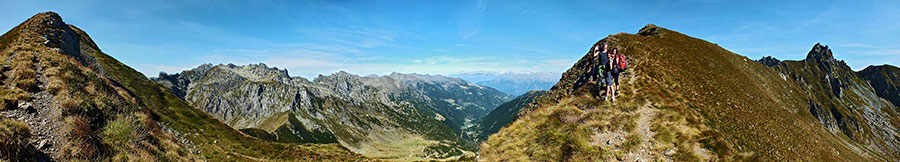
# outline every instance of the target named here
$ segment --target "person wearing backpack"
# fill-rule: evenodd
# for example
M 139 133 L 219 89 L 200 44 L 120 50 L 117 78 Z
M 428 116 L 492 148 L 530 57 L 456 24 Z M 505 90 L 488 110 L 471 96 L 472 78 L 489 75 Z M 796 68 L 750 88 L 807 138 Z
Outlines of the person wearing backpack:
M 594 48 L 594 54 L 593 56 L 598 59 L 597 73 L 598 83 L 597 82 L 598 90 L 598 96 L 602 96 L 601 90 L 600 88 L 604 85 L 608 87 L 610 82 L 611 82 L 611 79 L 608 79 L 609 74 L 608 67 L 609 63 L 608 46 L 605 42 L 601 45 L 595 45 Z M 602 51 L 599 49 L 602 45 Z M 603 99 L 606 100 L 606 98 Z
M 620 74 L 624 72 L 627 68 L 627 57 L 623 54 L 618 53 L 618 52 L 617 48 L 614 48 L 612 52 L 611 58 L 612 66 L 612 77 L 614 81 L 612 84 L 614 84 L 613 86 L 612 101 L 615 101 L 615 97 L 618 93 L 619 87 L 619 78 Z

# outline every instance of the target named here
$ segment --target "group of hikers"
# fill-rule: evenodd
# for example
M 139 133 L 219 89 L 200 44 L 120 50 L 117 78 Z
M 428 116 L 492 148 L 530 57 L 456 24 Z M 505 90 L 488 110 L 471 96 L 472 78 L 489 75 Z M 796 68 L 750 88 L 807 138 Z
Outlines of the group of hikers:
M 627 69 L 627 58 L 622 54 L 618 53 L 618 49 L 614 48 L 610 51 L 607 50 L 608 46 L 605 42 L 599 45 L 595 45 L 592 49 L 594 58 L 596 58 L 597 68 L 598 86 L 600 94 L 597 96 L 603 96 L 603 101 L 608 101 L 615 102 L 619 87 L 619 75 Z M 605 94 L 601 92 L 605 86 Z

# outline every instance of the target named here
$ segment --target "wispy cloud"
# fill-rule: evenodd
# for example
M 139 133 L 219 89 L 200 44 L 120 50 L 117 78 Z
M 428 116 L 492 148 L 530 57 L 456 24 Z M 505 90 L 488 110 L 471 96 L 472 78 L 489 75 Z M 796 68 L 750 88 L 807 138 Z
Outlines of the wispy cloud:
M 876 50 L 872 50 L 852 51 L 848 51 L 848 53 L 854 54 L 862 56 L 900 56 L 900 49 L 874 49 Z
M 160 65 L 140 64 L 136 67 L 142 71 L 153 71 L 171 73 L 175 73 L 194 68 L 193 66 L 176 66 Z M 151 75 L 149 74 L 144 74 L 147 75 Z
M 838 46 L 843 47 L 851 47 L 868 48 L 875 48 L 875 46 L 869 44 L 857 43 L 847 43 L 843 44 L 838 44 Z

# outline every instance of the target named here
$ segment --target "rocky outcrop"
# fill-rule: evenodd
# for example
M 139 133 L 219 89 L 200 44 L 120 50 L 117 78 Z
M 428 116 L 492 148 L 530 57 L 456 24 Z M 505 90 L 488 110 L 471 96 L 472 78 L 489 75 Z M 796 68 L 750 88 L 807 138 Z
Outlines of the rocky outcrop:
M 772 67 L 773 66 L 777 66 L 775 65 L 781 64 L 781 61 L 771 56 L 767 56 L 755 61 L 757 62 L 764 65 Z
M 883 65 L 879 66 L 870 66 L 856 73 L 858 76 L 868 81 L 869 84 L 873 87 L 875 91 L 878 96 L 889 100 L 896 106 L 900 107 L 900 68 L 890 65 Z
M 23 40 L 30 43 L 40 44 L 58 52 L 72 57 L 84 66 L 89 67 L 101 74 L 106 74 L 95 58 L 90 55 L 92 53 L 100 52 L 99 48 L 87 34 L 78 28 L 72 25 L 66 24 L 59 15 L 53 12 L 45 12 L 36 15 L 31 18 L 18 27 L 15 27 L 22 33 L 27 33 L 30 35 L 21 35 L 29 38 Z

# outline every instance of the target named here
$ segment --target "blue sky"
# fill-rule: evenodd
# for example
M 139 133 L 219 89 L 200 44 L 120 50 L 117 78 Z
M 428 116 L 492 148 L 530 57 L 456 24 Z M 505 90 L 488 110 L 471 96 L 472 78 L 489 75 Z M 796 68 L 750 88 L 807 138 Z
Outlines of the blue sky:
M 31 0 L 2 2 L 0 8 L 0 30 L 8 30 L 38 12 L 53 11 L 60 13 L 64 20 L 87 31 L 103 51 L 149 76 L 156 76 L 160 70 L 172 73 L 195 67 L 203 63 L 227 63 L 244 64 L 261 62 L 289 70 L 291 75 L 309 77 L 343 70 L 357 74 L 387 74 L 391 72 L 439 74 L 452 74 L 477 71 L 506 72 L 563 72 L 585 53 L 592 43 L 609 35 L 621 32 L 633 33 L 646 24 L 651 23 L 716 43 L 736 53 L 755 59 L 768 55 L 783 59 L 801 60 L 817 41 L 829 45 L 837 58 L 846 60 L 852 68 L 858 70 L 870 64 L 899 64 L 900 58 L 900 9 L 900 1 L 666 1 L 536 1 L 354 1 L 350 0 L 330 1 L 99 1 L 42 1 Z

